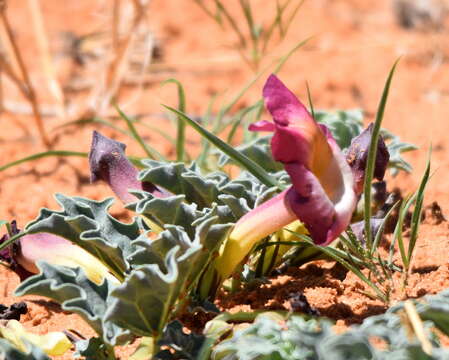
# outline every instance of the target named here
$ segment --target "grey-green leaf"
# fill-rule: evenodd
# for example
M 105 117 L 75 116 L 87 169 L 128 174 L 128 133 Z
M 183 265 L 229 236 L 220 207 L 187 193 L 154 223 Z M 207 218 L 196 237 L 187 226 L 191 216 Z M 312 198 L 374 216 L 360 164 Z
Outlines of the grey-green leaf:
M 56 194 L 56 199 L 63 209 L 62 211 L 55 211 L 47 209 L 41 209 L 39 217 L 27 226 L 26 231 L 30 233 L 48 232 L 66 238 L 101 260 L 119 278 L 130 268 L 125 258 L 135 250 L 132 241 L 139 238 L 141 234 L 137 222 L 130 224 L 125 224 L 118 221 L 107 212 L 113 202 L 112 198 L 101 201 L 96 201 L 78 197 L 68 197 L 61 194 Z
M 52 299 L 59 303 L 64 310 L 73 312 L 79 314 L 104 340 L 112 345 L 120 344 L 129 339 L 129 333 L 103 318 L 106 310 L 109 306 L 109 295 L 114 286 L 110 281 L 106 280 L 99 286 L 88 279 L 80 268 L 70 268 L 62 266 L 52 265 L 42 262 L 38 263 L 41 273 L 27 279 L 19 285 L 15 292 L 16 297 L 30 294 L 44 296 Z

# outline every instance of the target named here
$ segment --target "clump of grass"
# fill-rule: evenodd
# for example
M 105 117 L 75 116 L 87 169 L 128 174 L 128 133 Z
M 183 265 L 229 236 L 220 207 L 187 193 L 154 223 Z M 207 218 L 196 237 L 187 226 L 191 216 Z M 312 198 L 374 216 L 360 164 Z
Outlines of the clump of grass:
M 211 1 L 212 6 L 206 5 L 204 0 L 192 0 L 201 7 L 207 15 L 223 28 L 227 26 L 234 32 L 238 40 L 237 48 L 243 60 L 254 70 L 258 70 L 262 60 L 268 52 L 275 39 L 279 43 L 285 38 L 304 0 L 276 0 L 276 6 L 271 19 L 266 24 L 257 21 L 251 0 L 239 0 L 238 5 L 239 15 L 243 17 L 244 21 L 241 21 L 237 16 L 230 11 L 230 7 L 228 3 L 221 0 L 217 0 Z

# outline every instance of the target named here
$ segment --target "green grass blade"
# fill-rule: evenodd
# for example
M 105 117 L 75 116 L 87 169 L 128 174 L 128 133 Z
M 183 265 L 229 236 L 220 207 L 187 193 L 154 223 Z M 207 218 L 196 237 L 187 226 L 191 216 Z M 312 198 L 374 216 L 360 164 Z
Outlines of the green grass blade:
M 23 163 L 47 157 L 61 156 L 62 157 L 69 157 L 73 156 L 78 157 L 88 157 L 88 153 L 84 152 L 67 151 L 61 150 L 53 150 L 49 151 L 37 153 L 27 157 L 11 162 L 0 167 L 0 172 Z
M 391 216 L 393 212 L 399 205 L 400 201 L 397 201 L 389 210 L 383 219 L 381 224 L 375 236 L 373 243 L 372 249 L 368 249 L 370 250 L 370 254 L 371 258 L 374 254 L 374 251 L 377 249 L 383 234 L 385 226 L 388 220 Z
M 238 128 L 244 119 L 248 114 L 256 109 L 261 105 L 259 103 L 263 100 L 259 100 L 257 103 L 244 109 L 238 113 L 236 117 L 239 119 L 233 123 L 231 129 L 227 138 L 227 144 L 231 144 Z
M 310 37 L 305 39 L 296 44 L 294 47 L 279 59 L 277 65 L 274 70 L 273 73 L 276 74 L 280 71 L 287 60 L 300 48 L 306 44 L 309 40 L 313 38 L 313 36 Z
M 395 228 L 393 236 L 393 240 L 392 244 L 397 243 L 399 248 L 402 261 L 405 269 L 407 266 L 407 255 L 405 250 L 405 246 L 402 235 L 404 222 L 405 218 L 410 207 L 415 200 L 415 195 L 409 196 L 407 200 L 404 199 L 399 210 L 398 221 Z M 390 248 L 390 262 L 391 264 L 394 249 Z
M 284 28 L 284 34 L 287 34 L 288 31 L 296 16 L 299 10 L 302 6 L 304 4 L 305 0 L 301 0 L 296 7 L 291 13 L 289 19 L 288 19 L 285 27 Z
M 36 160 L 47 157 L 81 157 L 88 158 L 89 153 L 85 152 L 81 152 L 58 150 L 52 150 L 44 152 L 37 153 L 32 155 L 9 163 L 0 167 L 0 172 L 21 164 L 24 163 Z M 137 167 L 142 168 L 143 166 L 142 161 L 141 163 L 142 158 L 133 156 L 127 156 L 130 161 Z
M 379 104 L 373 128 L 371 143 L 369 148 L 367 164 L 365 173 L 364 186 L 364 210 L 365 230 L 365 234 L 368 251 L 371 252 L 372 244 L 372 240 L 370 228 L 371 228 L 370 222 L 371 218 L 371 184 L 373 179 L 375 162 L 377 151 L 377 146 L 382 122 L 391 84 L 392 78 L 399 60 L 399 58 L 394 64 L 390 72 L 384 87 L 380 103 Z
M 242 48 L 246 48 L 247 42 L 246 44 L 246 40 L 237 23 L 230 13 L 227 10 L 220 0 L 215 0 L 216 5 L 219 12 L 224 15 L 224 16 L 230 25 L 231 27 L 237 35 L 241 44 Z
M 176 146 L 177 162 L 184 162 L 185 140 L 185 123 L 182 119 L 178 117 L 177 130 Z M 185 93 L 182 84 L 177 80 L 172 78 L 163 82 L 162 85 L 164 85 L 168 83 L 172 83 L 176 84 L 178 92 L 178 110 L 183 113 L 185 113 L 186 109 Z
M 106 126 L 115 130 L 125 135 L 130 136 L 131 136 L 131 134 L 125 130 L 121 128 L 106 120 L 102 119 L 98 117 L 93 117 L 93 118 L 74 120 L 76 121 L 69 121 L 62 124 L 53 128 L 51 131 L 55 131 L 66 127 L 73 126 L 80 126 L 93 123 L 97 123 Z
M 115 107 L 120 116 L 125 120 L 133 138 L 139 143 L 149 158 L 153 159 L 157 159 L 158 158 L 166 161 L 165 157 L 156 150 L 147 145 L 137 131 L 134 125 L 132 120 L 123 112 L 121 110 L 118 106 L 119 105 L 115 105 Z
M 176 143 L 175 139 L 166 132 L 155 126 L 150 125 L 141 120 L 134 120 L 133 122 L 138 124 L 151 130 L 157 133 L 171 144 L 176 147 Z M 132 137 L 131 133 L 130 135 L 129 133 L 130 137 Z
M 209 141 L 222 151 L 237 163 L 239 164 L 247 170 L 257 178 L 264 184 L 270 187 L 276 186 L 280 188 L 280 185 L 277 180 L 267 173 L 262 167 L 245 156 L 226 143 L 193 120 L 189 118 L 186 114 L 182 113 L 175 109 L 165 105 L 162 105 L 179 116 L 186 122 L 195 129 L 198 133 Z
M 313 104 L 310 90 L 308 82 L 306 82 L 306 85 L 308 100 L 311 114 L 313 119 L 315 119 L 315 113 Z
M 6 224 L 9 225 L 9 222 L 5 220 L 0 220 L 0 227 L 1 227 Z M 8 231 L 9 233 L 9 228 Z M 7 227 L 8 229 L 8 226 Z
M 7 240 L 4 242 L 0 244 L 0 251 L 4 249 L 13 243 L 20 238 L 28 234 L 27 233 L 26 231 L 25 231 L 23 231 L 11 237 Z
M 430 177 L 430 166 L 431 162 L 430 160 L 431 152 L 430 148 L 427 161 L 426 168 L 419 187 L 416 193 L 416 197 L 415 206 L 412 216 L 411 223 L 411 231 L 408 252 L 408 268 L 410 265 L 416 243 L 419 227 L 421 219 L 424 197 L 425 189 Z

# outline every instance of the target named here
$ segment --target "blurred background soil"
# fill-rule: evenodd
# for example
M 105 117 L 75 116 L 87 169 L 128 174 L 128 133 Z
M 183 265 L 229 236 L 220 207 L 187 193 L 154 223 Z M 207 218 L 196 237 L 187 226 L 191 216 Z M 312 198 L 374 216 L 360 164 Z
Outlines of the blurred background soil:
M 403 140 L 417 145 L 419 150 L 404 155 L 414 168 L 413 173 L 387 179 L 389 188 L 397 186 L 405 193 L 416 189 L 424 169 L 430 145 L 432 149 L 432 177 L 426 197 L 426 204 L 437 201 L 445 215 L 449 206 L 448 176 L 449 169 L 449 22 L 442 14 L 423 16 L 403 8 L 397 14 L 401 1 L 383 0 L 309 0 L 303 4 L 285 40 L 270 47 L 270 53 L 262 67 L 285 53 L 301 40 L 314 36 L 288 60 L 278 76 L 306 103 L 306 81 L 310 87 L 315 107 L 323 109 L 364 109 L 366 123 L 373 120 L 387 74 L 395 60 L 402 56 L 393 81 L 383 125 Z M 187 101 L 187 112 L 195 117 L 204 114 L 213 96 L 219 101 L 232 98 L 254 75 L 254 71 L 242 61 L 235 47 L 237 41 L 234 33 L 217 25 L 191 0 L 152 0 L 145 14 L 152 34 L 153 59 L 146 72 L 128 69 L 117 102 L 130 115 L 137 115 L 149 125 L 176 133 L 160 104 L 177 105 L 176 87 L 160 83 L 169 78 L 176 78 L 184 85 Z M 129 145 L 127 154 L 145 156 L 138 145 L 118 132 L 97 125 L 58 127 L 65 122 L 80 119 L 90 112 L 86 108 L 90 91 L 98 81 L 98 66 L 107 54 L 102 52 L 110 40 L 103 34 L 109 25 L 112 1 L 70 0 L 65 1 L 41 0 L 41 4 L 55 72 L 67 102 L 65 118 L 59 113 L 41 66 L 35 35 L 30 24 L 30 13 L 26 0 L 7 1 L 7 11 L 15 38 L 21 50 L 43 114 L 43 124 L 56 150 L 89 151 L 92 130 L 96 129 Z M 0 219 L 16 219 L 21 227 L 37 216 L 40 207 L 58 208 L 52 194 L 58 192 L 98 199 L 112 195 L 104 184 L 90 184 L 87 158 L 48 158 L 31 162 L 0 172 Z M 313 282 L 307 269 L 298 269 L 291 272 L 298 290 L 303 291 L 310 303 L 324 314 L 338 319 L 353 318 L 353 322 L 370 314 L 382 311 L 355 290 L 355 279 L 326 280 L 330 270 L 323 269 Z M 0 165 L 46 150 L 39 138 L 30 106 L 11 81 L 1 74 L 3 110 L 0 114 Z M 448 256 L 448 222 L 436 224 L 430 220 L 421 229 L 415 266 L 428 269 L 416 273 L 416 288 L 409 289 L 411 297 L 436 292 L 449 285 Z M 58 307 L 41 300 L 29 303 L 31 310 L 24 323 L 42 333 L 51 328 L 77 328 L 86 335 L 92 335 L 76 316 L 63 313 Z M 141 127 L 145 140 L 163 154 L 174 159 L 174 147 L 154 131 Z M 9 304 L 18 301 L 10 296 L 18 282 L 14 274 L 2 269 L 0 302 Z M 255 12 L 262 19 L 269 19 L 273 12 L 275 1 L 253 0 Z M 261 89 L 266 76 L 262 76 L 235 109 L 252 103 L 261 97 Z M 281 279 L 256 294 L 271 292 L 270 298 L 281 305 L 285 298 L 276 298 L 272 290 Z M 188 145 L 193 151 L 199 144 L 199 138 L 189 130 Z M 424 1 L 434 13 L 445 1 Z M 113 215 L 125 217 L 120 203 L 112 208 Z M 233 11 L 237 1 L 226 0 Z M 115 120 L 116 124 L 124 128 L 123 121 Z M 115 111 L 106 109 L 107 116 Z

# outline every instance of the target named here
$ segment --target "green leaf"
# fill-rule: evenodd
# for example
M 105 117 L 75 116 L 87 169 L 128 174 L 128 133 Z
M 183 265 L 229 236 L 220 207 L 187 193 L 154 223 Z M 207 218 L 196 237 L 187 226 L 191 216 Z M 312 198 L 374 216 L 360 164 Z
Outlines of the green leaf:
M 120 116 L 126 121 L 129 130 L 133 138 L 138 142 L 145 152 L 149 158 L 153 159 L 157 158 L 162 159 L 165 157 L 156 150 L 148 145 L 142 138 L 136 129 L 134 125 L 132 120 L 116 105 L 115 107 Z
M 27 344 L 28 350 L 26 354 L 15 347 L 8 341 L 0 337 L 0 359 L 11 360 L 51 360 L 43 351 L 36 346 L 28 342 Z
M 275 186 L 279 186 L 277 180 L 270 175 L 258 164 L 252 161 L 209 131 L 183 113 L 173 108 L 164 105 L 166 108 L 179 116 L 187 123 L 191 126 L 201 135 L 230 157 L 237 163 L 252 174 L 264 184 L 270 187 Z
M 237 152 L 238 151 L 254 162 L 260 165 L 263 169 L 269 173 L 283 171 L 284 167 L 281 163 L 274 160 L 271 151 L 271 147 L 269 143 L 271 136 L 264 136 L 257 138 L 251 142 L 236 147 Z M 229 156 L 222 152 L 220 154 L 218 164 L 221 168 L 230 163 L 235 163 Z
M 329 336 L 319 344 L 318 350 L 319 358 L 329 358 L 329 354 L 332 354 L 332 359 L 339 360 L 370 360 L 375 358 L 375 351 L 370 343 L 368 338 L 361 333 L 354 332 L 349 334 L 343 334 L 339 336 Z
M 139 173 L 139 180 L 150 182 L 167 190 L 176 195 L 183 195 L 187 203 L 196 204 L 199 210 L 212 207 L 214 203 L 221 205 L 229 204 L 231 196 L 234 201 L 241 203 L 240 209 L 236 209 L 235 221 L 239 219 L 242 213 L 245 213 L 262 202 L 267 200 L 276 193 L 276 188 L 268 188 L 246 175 L 248 173 L 243 172 L 241 178 L 232 181 L 226 174 L 219 172 L 214 172 L 207 175 L 202 175 L 195 163 L 188 167 L 181 163 L 166 163 L 147 160 L 143 162 L 146 168 Z M 179 224 L 172 221 L 171 224 Z
M 130 339 L 130 333 L 105 319 L 105 313 L 110 305 L 109 295 L 114 286 L 109 280 L 105 280 L 101 285 L 98 285 L 88 279 L 84 273 L 80 268 L 70 268 L 62 266 L 51 265 L 44 262 L 39 262 L 38 266 L 42 273 L 31 277 L 22 282 L 15 291 L 15 296 L 34 295 L 44 296 L 50 298 L 59 303 L 64 310 L 76 313 L 82 317 L 96 332 L 106 342 L 112 345 L 121 344 Z
M 364 206 L 365 234 L 367 247 L 370 251 L 372 247 L 372 235 L 370 230 L 371 208 L 371 186 L 374 174 L 376 157 L 381 126 L 388 97 L 391 83 L 399 58 L 391 69 L 385 84 L 380 102 L 378 108 L 375 121 L 373 127 L 371 142 L 369 148 L 366 168 L 364 182 Z
M 93 337 L 86 340 L 80 340 L 76 342 L 76 351 L 74 355 L 75 359 L 81 357 L 86 360 L 114 360 L 116 359 L 112 348 L 104 343 L 102 339 L 97 337 Z
M 394 177 L 401 170 L 408 172 L 412 172 L 412 167 L 406 160 L 402 158 L 402 153 L 412 151 L 418 149 L 415 145 L 408 143 L 402 142 L 399 136 L 393 134 L 385 129 L 381 129 L 381 134 L 385 142 L 386 142 L 390 157 L 388 166 L 390 170 L 390 172 Z
M 430 178 L 430 167 L 431 163 L 430 161 L 431 153 L 430 149 L 428 157 L 426 168 L 423 176 L 421 180 L 420 185 L 415 195 L 416 196 L 415 205 L 412 215 L 411 224 L 411 230 L 408 250 L 407 261 L 406 267 L 409 268 L 410 266 L 417 239 L 419 227 L 421 222 L 422 208 L 423 207 L 424 195 L 426 188 L 428 182 Z
M 201 247 L 193 245 L 183 253 L 178 245 L 172 249 L 167 254 L 164 260 L 164 267 L 162 268 L 155 264 L 143 265 L 132 271 L 123 284 L 119 285 L 112 293 L 113 299 L 105 317 L 107 321 L 112 321 L 119 326 L 130 330 L 135 334 L 141 336 L 152 336 L 160 334 L 170 314 L 174 309 L 174 304 L 185 288 L 187 279 L 196 257 L 200 251 Z
M 230 229 L 230 224 L 217 224 L 218 217 L 212 213 L 199 219 L 194 224 L 194 236 L 189 236 L 185 230 L 179 226 L 167 225 L 165 230 L 159 234 L 158 238 L 149 242 L 142 241 L 137 243 L 141 248 L 130 257 L 130 261 L 134 264 L 135 268 L 123 283 L 112 292 L 114 299 L 106 315 L 107 319 L 111 320 L 141 336 L 151 336 L 160 335 L 163 328 L 167 322 L 173 315 L 174 308 L 180 296 L 184 297 L 188 291 L 195 285 L 197 279 L 218 248 L 227 236 Z
M 176 160 L 179 162 L 184 162 L 185 140 L 185 122 L 178 116 L 178 123 L 176 143 L 176 152 L 177 156 Z M 186 112 L 185 95 L 184 89 L 182 85 L 178 80 L 174 79 L 168 79 L 161 84 L 164 85 L 168 83 L 173 83 L 177 86 L 178 92 L 178 110 L 181 112 Z
M 125 258 L 136 250 L 131 241 L 138 239 L 141 235 L 139 227 L 136 222 L 125 224 L 118 221 L 108 214 L 108 210 L 113 202 L 112 198 L 101 201 L 95 201 L 78 197 L 68 197 L 61 194 L 55 194 L 56 200 L 62 206 L 63 211 L 55 211 L 47 209 L 41 209 L 40 214 L 37 219 L 27 225 L 26 232 L 31 233 L 48 232 L 63 237 L 84 249 L 102 261 L 113 273 L 119 279 L 123 278 L 123 274 L 130 268 Z
M 333 111 L 315 110 L 315 117 L 316 121 L 327 126 L 341 149 L 345 149 L 349 147 L 352 139 L 359 135 L 363 129 L 363 112 L 357 108 L 352 110 L 339 110 Z
M 8 163 L 0 167 L 0 172 L 23 163 L 36 160 L 41 158 L 58 156 L 63 157 L 68 157 L 72 156 L 79 157 L 83 157 L 87 158 L 89 153 L 83 152 L 66 151 L 60 150 L 51 150 L 53 151 L 40 152 L 24 158 Z

